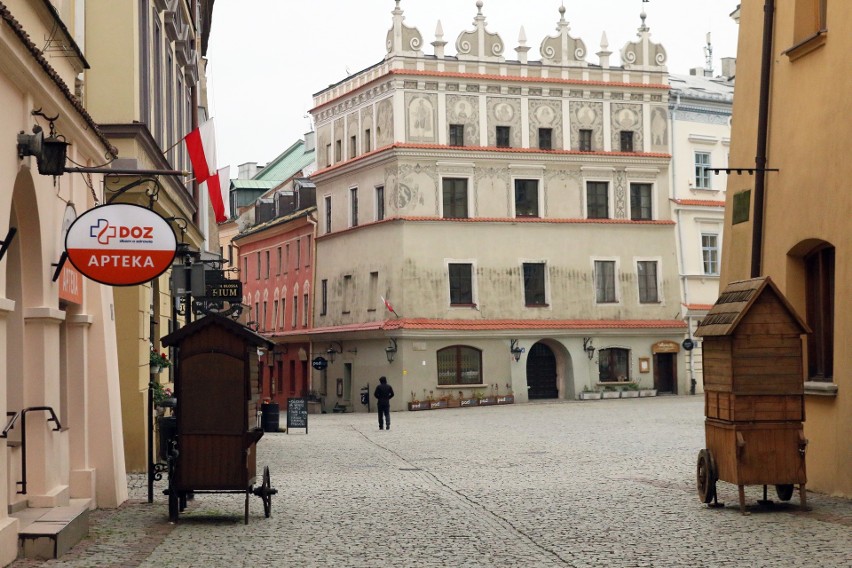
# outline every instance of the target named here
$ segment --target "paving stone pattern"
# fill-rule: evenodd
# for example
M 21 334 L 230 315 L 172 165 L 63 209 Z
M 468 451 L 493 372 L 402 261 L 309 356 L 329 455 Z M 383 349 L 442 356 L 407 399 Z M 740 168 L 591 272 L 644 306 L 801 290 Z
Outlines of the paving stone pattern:
M 765 510 L 755 503 L 762 495 L 762 487 L 747 487 L 750 516 L 739 514 L 736 486 L 721 482 L 717 485 L 724 508 L 712 510 L 698 501 L 695 483 L 697 453 L 704 445 L 702 398 L 698 397 L 659 397 L 648 399 L 542 403 L 392 414 L 393 429 L 380 432 L 373 414 L 311 415 L 309 432 L 266 434 L 258 446 L 258 471 L 268 464 L 278 493 L 272 500 L 273 517 L 265 519 L 260 498 L 250 497 L 250 524 L 243 525 L 243 496 L 226 494 L 198 495 L 176 525 L 169 525 L 162 481 L 154 504 L 147 504 L 144 477 L 130 477 L 132 500 L 117 510 L 93 512 L 91 536 L 59 561 L 45 562 L 19 561 L 12 566 L 256 567 L 260 566 L 353 567 L 657 567 L 852 567 L 852 502 L 809 492 L 810 511 L 799 510 L 798 497 Z

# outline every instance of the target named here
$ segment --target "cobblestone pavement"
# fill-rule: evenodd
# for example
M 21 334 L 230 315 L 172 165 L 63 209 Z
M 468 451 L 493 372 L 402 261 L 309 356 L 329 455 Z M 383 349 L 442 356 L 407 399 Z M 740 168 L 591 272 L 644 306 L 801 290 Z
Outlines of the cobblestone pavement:
M 131 477 L 131 500 L 118 510 L 93 512 L 90 537 L 57 562 L 19 561 L 12 566 L 256 567 L 260 566 L 355 567 L 409 566 L 628 567 L 852 567 L 852 502 L 811 493 L 807 496 L 811 511 L 800 511 L 797 496 L 768 510 L 757 506 L 761 487 L 747 487 L 750 516 L 739 514 L 736 487 L 721 481 L 717 487 L 725 508 L 711 510 L 697 500 L 695 457 L 704 444 L 702 399 L 698 397 L 660 397 L 649 399 L 543 403 L 393 414 L 391 431 L 379 431 L 373 414 L 310 415 L 309 432 L 265 434 L 258 447 L 258 471 L 268 464 L 278 493 L 272 500 L 272 518 L 264 518 L 261 500 L 252 496 L 249 525 L 243 525 L 243 496 L 222 494 L 196 496 L 175 526 L 168 524 L 163 482 L 159 482 L 155 504 L 147 504 L 144 478 Z

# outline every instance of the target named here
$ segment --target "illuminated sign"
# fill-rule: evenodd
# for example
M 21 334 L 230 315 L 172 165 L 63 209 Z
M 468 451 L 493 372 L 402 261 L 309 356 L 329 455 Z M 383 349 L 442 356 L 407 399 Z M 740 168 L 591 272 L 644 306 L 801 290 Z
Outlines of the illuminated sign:
M 130 204 L 110 204 L 89 210 L 76 219 L 68 230 L 65 245 L 69 260 L 78 271 L 90 279 L 107 285 L 128 286 L 140 284 L 154 279 L 170 268 L 176 253 L 177 241 L 174 233 L 167 221 L 158 214 L 141 206 Z

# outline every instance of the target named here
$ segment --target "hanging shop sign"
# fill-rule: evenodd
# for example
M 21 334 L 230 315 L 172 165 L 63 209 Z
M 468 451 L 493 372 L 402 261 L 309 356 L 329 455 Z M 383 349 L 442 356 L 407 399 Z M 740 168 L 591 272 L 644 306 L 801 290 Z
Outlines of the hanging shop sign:
M 75 268 L 85 276 L 100 283 L 115 286 L 126 286 L 137 285 L 154 279 L 170 268 L 176 254 L 177 243 L 175 235 L 169 223 L 158 214 L 142 206 L 130 204 L 111 204 L 94 208 L 84 213 L 74 221 L 68 230 L 65 244 L 69 259 Z
M 58 278 L 59 289 L 58 294 L 60 300 L 74 304 L 82 304 L 83 300 L 82 287 L 83 276 L 68 262 L 63 262 Z M 71 225 L 73 224 L 77 217 L 75 208 L 72 204 L 68 204 L 63 217 L 62 232 L 62 237 L 63 243 Z

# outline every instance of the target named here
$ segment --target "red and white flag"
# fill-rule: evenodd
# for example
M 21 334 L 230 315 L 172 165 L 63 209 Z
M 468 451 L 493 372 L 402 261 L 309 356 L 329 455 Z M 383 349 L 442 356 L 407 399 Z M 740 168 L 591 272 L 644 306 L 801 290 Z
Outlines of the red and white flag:
M 194 176 L 198 183 L 203 183 L 210 177 L 217 173 L 216 162 L 216 149 L 214 124 L 212 119 L 207 121 L 191 132 L 184 139 L 193 169 Z
M 380 296 L 381 299 L 388 311 L 392 313 L 396 316 L 399 317 L 397 313 L 395 311 L 391 303 L 382 296 Z
M 204 182 L 200 184 L 203 193 L 205 185 L 208 193 L 217 223 L 221 223 L 227 221 L 230 217 L 230 210 L 229 189 L 230 185 L 229 172 L 229 166 L 220 169 Z

